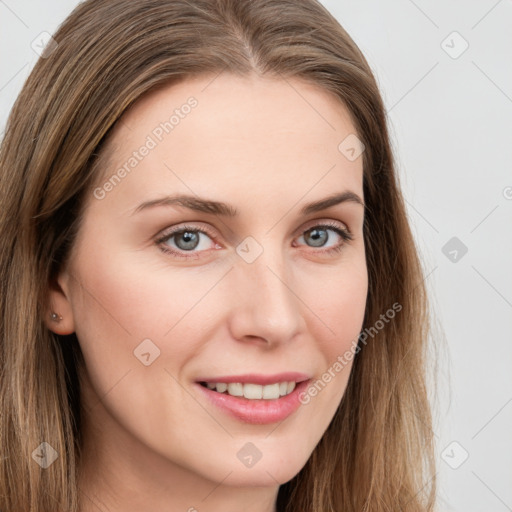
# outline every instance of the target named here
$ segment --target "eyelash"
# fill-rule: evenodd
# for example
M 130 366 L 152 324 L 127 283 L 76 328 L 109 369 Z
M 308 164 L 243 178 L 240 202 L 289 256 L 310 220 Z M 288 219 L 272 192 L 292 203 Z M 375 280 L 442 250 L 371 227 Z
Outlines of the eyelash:
M 197 259 L 199 253 L 190 251 L 190 255 L 186 255 L 186 251 L 178 251 L 161 244 L 176 235 L 186 232 L 202 233 L 214 239 L 214 235 L 206 228 L 198 228 L 193 226 L 185 225 L 167 232 L 154 241 L 156 242 L 162 252 L 185 259 L 192 258 Z M 344 242 L 349 242 L 353 240 L 353 236 L 349 230 L 340 227 L 335 223 L 328 222 L 314 225 L 303 231 L 301 235 L 316 228 L 325 229 L 334 231 L 342 238 L 343 242 L 333 247 L 327 249 L 316 251 L 328 255 L 340 252 L 346 244 Z

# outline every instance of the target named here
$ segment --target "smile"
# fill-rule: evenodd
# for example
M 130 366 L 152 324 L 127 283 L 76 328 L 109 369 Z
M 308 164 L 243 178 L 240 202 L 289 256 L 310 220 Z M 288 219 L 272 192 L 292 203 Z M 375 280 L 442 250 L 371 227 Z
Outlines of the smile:
M 253 374 L 210 377 L 206 377 L 196 380 L 195 385 L 205 401 L 205 407 L 212 407 L 244 423 L 261 424 L 268 424 L 282 421 L 295 412 L 301 405 L 299 398 L 300 393 L 305 390 L 311 381 L 311 375 L 297 372 L 286 372 L 278 374 L 270 375 Z

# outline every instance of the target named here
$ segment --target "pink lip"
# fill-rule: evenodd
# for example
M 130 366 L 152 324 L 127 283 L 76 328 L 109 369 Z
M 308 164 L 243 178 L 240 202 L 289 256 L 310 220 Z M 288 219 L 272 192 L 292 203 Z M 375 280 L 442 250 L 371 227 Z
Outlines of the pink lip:
M 244 422 L 254 424 L 268 424 L 282 421 L 296 411 L 301 404 L 299 399 L 300 393 L 306 389 L 311 379 L 307 379 L 297 383 L 295 389 L 289 394 L 276 399 L 267 399 L 253 400 L 242 397 L 237 397 L 211 390 L 198 383 L 194 384 L 206 397 L 210 402 L 233 417 Z M 261 383 L 254 380 L 252 375 L 252 379 L 225 381 L 225 377 L 221 379 L 209 382 L 244 382 Z M 275 375 L 272 381 L 267 383 L 290 381 L 295 379 L 279 379 L 275 380 Z M 261 378 L 265 381 L 265 376 Z
M 252 383 L 262 385 L 273 384 L 279 382 L 289 382 L 293 381 L 297 383 L 301 382 L 310 378 L 307 374 L 296 372 L 285 372 L 271 375 L 254 374 L 234 375 L 228 376 L 208 377 L 196 379 L 196 382 L 215 383 Z

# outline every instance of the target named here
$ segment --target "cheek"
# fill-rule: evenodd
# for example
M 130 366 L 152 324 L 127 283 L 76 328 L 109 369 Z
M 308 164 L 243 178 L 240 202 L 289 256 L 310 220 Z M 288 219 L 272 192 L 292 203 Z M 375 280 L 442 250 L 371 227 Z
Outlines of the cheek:
M 77 336 L 83 353 L 90 386 L 94 393 L 87 405 L 94 411 L 100 397 L 110 414 L 137 438 L 143 439 L 157 450 L 174 451 L 172 437 L 167 434 L 171 431 L 181 433 L 182 442 L 184 434 L 192 436 L 182 425 L 183 417 L 193 417 L 198 414 L 198 407 L 178 382 L 182 380 L 182 372 L 188 361 L 198 355 L 204 336 L 202 332 L 214 316 L 214 312 L 204 313 L 215 301 L 203 300 L 224 272 L 208 273 L 193 278 L 183 269 L 170 273 L 169 268 L 145 261 L 132 253 L 113 257 L 97 254 L 76 266 L 76 273 L 82 285 L 74 286 L 72 299 Z M 191 438 L 188 446 L 194 445 Z M 179 415 L 176 409 L 179 403 Z
M 128 343 L 134 346 L 145 338 L 160 340 L 169 336 L 171 332 L 189 321 L 190 316 L 208 293 L 222 277 L 224 270 L 218 269 L 205 272 L 200 269 L 175 268 L 171 270 L 163 258 L 150 258 L 132 251 L 109 256 L 97 254 L 82 262 L 77 271 L 84 288 L 78 291 L 80 297 L 75 301 L 78 305 L 74 313 L 77 318 L 77 323 L 89 329 L 95 329 L 100 338 L 104 337 L 103 333 L 110 333 L 110 343 Z
M 325 270 L 309 279 L 305 277 L 302 288 L 302 293 L 315 314 L 316 319 L 311 328 L 316 330 L 318 336 L 314 336 L 322 345 L 323 350 L 329 362 L 336 358 L 341 351 L 345 351 L 352 343 L 356 343 L 361 330 L 364 317 L 368 288 L 368 281 L 366 264 L 363 258 L 359 258 L 335 269 Z
M 133 252 L 115 253 L 106 244 L 97 244 L 102 248 L 81 251 L 89 257 L 78 261 L 73 272 L 78 277 L 72 289 L 72 303 L 77 335 L 92 383 L 98 395 L 102 395 L 112 388 L 130 371 L 128 380 L 135 389 L 135 381 L 140 370 L 144 370 L 140 377 L 146 379 L 145 384 L 155 388 L 165 380 L 164 388 L 168 387 L 169 375 L 163 371 L 167 368 L 175 377 L 180 378 L 180 370 L 187 362 L 199 353 L 204 332 L 217 317 L 215 294 L 215 285 L 221 280 L 226 270 L 219 268 L 206 272 L 194 271 L 183 268 L 175 268 L 172 272 L 162 259 L 151 259 Z
M 357 342 L 363 326 L 368 287 L 367 269 L 364 257 L 348 261 L 335 269 L 325 269 L 314 275 L 302 276 L 300 292 L 304 301 L 311 309 L 313 314 L 309 315 L 308 333 L 315 342 L 315 348 L 322 357 L 322 367 L 315 379 L 301 397 L 301 401 L 308 414 L 310 444 L 316 444 L 326 427 L 333 417 L 345 392 L 356 353 Z

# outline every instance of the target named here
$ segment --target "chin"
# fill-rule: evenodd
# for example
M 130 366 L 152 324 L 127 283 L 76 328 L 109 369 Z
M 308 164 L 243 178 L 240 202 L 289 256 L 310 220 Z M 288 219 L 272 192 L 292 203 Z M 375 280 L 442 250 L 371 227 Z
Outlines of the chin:
M 250 441 L 241 443 L 242 448 L 237 447 L 236 459 L 228 464 L 223 463 L 224 456 L 217 465 L 215 469 L 207 472 L 211 479 L 211 474 L 222 475 L 220 479 L 229 474 L 224 484 L 239 487 L 245 486 L 252 487 L 273 487 L 284 484 L 296 476 L 304 466 L 309 458 L 311 452 L 301 453 L 297 449 L 285 450 L 277 444 L 267 443 L 267 447 L 261 446 L 266 443 L 260 443 L 261 450 L 257 450 Z M 252 454 L 252 461 L 251 456 L 246 454 Z
M 271 463 L 264 465 L 261 461 L 252 468 L 238 468 L 230 474 L 224 483 L 234 487 L 273 487 L 284 484 L 296 476 L 304 465 L 295 465 L 287 463 L 275 465 Z

